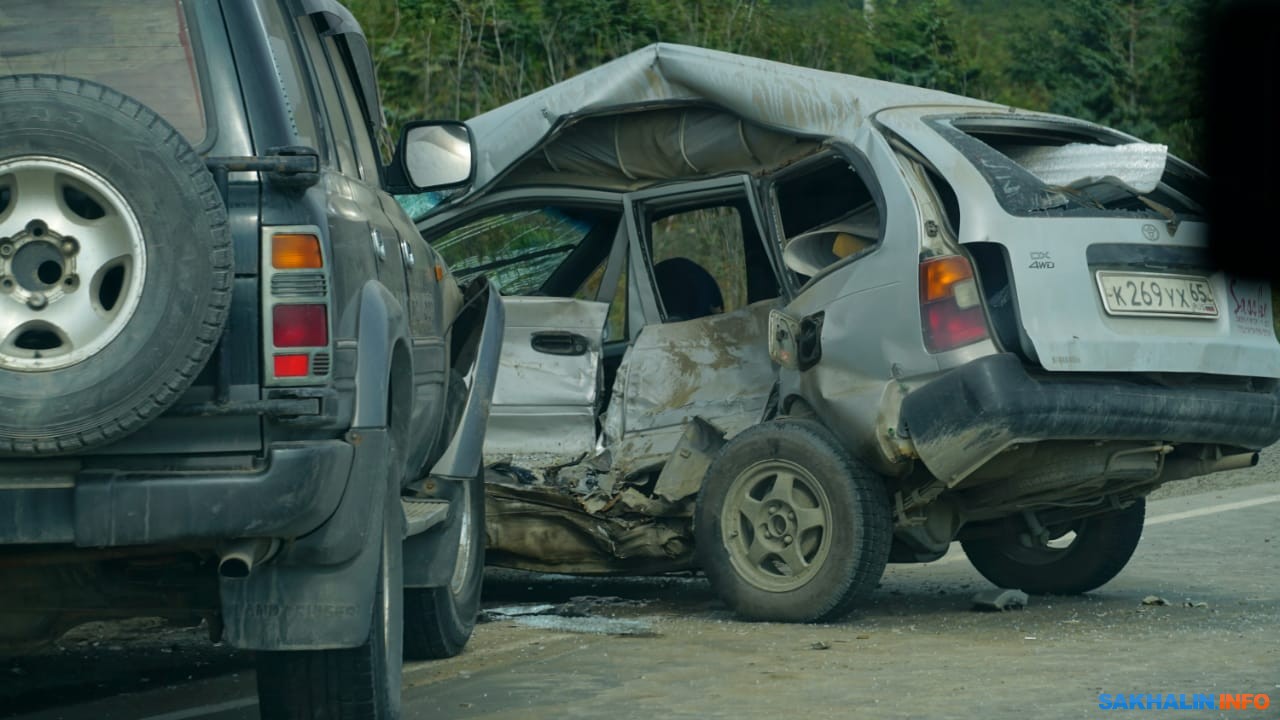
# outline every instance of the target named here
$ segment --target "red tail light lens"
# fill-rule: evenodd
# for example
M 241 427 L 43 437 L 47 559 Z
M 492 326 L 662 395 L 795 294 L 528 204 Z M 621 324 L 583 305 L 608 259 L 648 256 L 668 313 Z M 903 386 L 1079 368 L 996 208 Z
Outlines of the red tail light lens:
M 273 308 L 273 342 L 276 347 L 320 347 L 328 344 L 327 310 L 323 304 L 296 304 L 294 305 L 278 305 Z
M 306 377 L 309 373 L 309 360 L 307 354 L 274 355 L 274 372 L 276 377 Z
M 920 264 L 920 295 L 923 338 L 926 348 L 931 352 L 942 352 L 985 339 L 988 335 L 986 322 L 972 268 L 967 259 L 959 255 L 928 259 Z

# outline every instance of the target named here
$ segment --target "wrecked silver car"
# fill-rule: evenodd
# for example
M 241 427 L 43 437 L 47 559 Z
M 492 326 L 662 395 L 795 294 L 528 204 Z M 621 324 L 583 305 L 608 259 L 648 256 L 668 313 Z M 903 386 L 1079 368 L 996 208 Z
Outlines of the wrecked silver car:
M 1145 495 L 1167 481 L 1248 465 L 1280 435 L 1280 359 L 1268 285 L 1225 276 L 1208 262 L 1202 206 L 1206 177 L 1164 149 L 1100 126 L 925 90 L 682 46 L 654 45 L 469 121 L 479 153 L 475 184 L 432 207 L 418 226 L 461 276 L 485 273 L 504 295 L 508 324 L 486 441 L 488 561 L 501 566 L 570 573 L 652 573 L 701 567 L 726 603 L 745 618 L 813 622 L 838 617 L 876 586 L 887 562 L 929 562 L 959 539 L 976 568 L 997 585 L 1042 593 L 1082 593 L 1106 583 L 1124 567 L 1142 534 Z

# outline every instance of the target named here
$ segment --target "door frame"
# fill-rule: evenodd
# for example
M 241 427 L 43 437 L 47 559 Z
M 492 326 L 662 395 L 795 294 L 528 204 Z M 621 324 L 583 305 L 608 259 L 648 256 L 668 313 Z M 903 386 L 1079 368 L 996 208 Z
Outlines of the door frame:
M 642 282 L 628 281 L 628 314 L 629 340 L 634 340 L 644 325 L 665 322 L 667 316 L 660 297 L 653 272 L 652 252 L 649 231 L 654 210 L 668 210 L 686 207 L 693 209 L 711 206 L 722 200 L 745 200 L 750 210 L 755 227 L 779 289 L 779 298 L 789 298 L 787 284 L 782 277 L 781 257 L 773 238 L 771 223 L 766 221 L 757 179 L 747 173 L 695 181 L 670 183 L 625 194 L 622 198 L 631 247 L 628 255 L 631 267 L 629 277 Z

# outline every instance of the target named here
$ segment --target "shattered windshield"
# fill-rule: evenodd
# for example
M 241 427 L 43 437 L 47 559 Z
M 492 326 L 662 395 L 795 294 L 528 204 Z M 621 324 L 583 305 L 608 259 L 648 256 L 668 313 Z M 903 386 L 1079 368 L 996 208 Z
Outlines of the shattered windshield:
M 1092 128 L 1043 122 L 1016 124 L 936 118 L 926 121 L 966 156 L 990 184 L 1002 206 L 1012 214 L 1069 215 L 1132 215 L 1170 219 L 1202 214 L 1205 179 L 1188 166 L 1169 156 L 1165 145 L 1135 142 L 1117 135 L 1114 142 L 1099 141 Z
M 598 217 L 573 214 L 559 208 L 545 207 L 490 215 L 454 230 L 432 243 L 450 265 L 458 279 L 462 281 L 484 273 L 503 295 L 535 295 L 551 275 L 593 230 L 600 221 Z

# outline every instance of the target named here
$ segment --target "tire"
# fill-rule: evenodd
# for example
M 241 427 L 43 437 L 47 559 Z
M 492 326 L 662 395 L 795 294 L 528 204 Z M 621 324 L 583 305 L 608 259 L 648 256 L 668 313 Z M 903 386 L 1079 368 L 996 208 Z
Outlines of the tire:
M 826 428 L 813 420 L 783 419 L 751 427 L 727 443 L 709 467 L 695 510 L 695 548 L 698 561 L 719 596 L 737 615 L 749 620 L 795 622 L 823 622 L 846 616 L 857 602 L 873 590 L 883 574 L 889 554 L 892 530 L 890 506 L 882 480 L 849 456 Z
M 1104 585 L 1120 572 L 1132 556 L 1141 537 L 1145 515 L 1145 499 L 1139 499 L 1130 506 L 1121 510 L 1084 518 L 1050 530 L 1057 541 L 1037 547 L 1029 547 L 1020 541 L 1021 525 L 1012 521 L 1004 524 L 1000 535 L 961 541 L 962 547 L 974 567 L 989 581 L 1002 588 L 1016 588 L 1032 594 L 1068 595 L 1085 593 Z M 1064 539 L 1070 540 L 1062 546 L 1057 546 Z
M 0 455 L 40 455 L 78 451 L 112 442 L 140 428 L 176 401 L 205 365 L 221 335 L 231 300 L 232 248 L 223 200 L 202 160 L 180 133 L 144 105 L 100 85 L 60 75 L 0 76 L 0 294 Z
M 402 542 L 399 522 L 393 522 L 400 509 L 396 506 L 387 514 L 383 524 L 379 569 L 369 638 L 358 647 L 324 650 L 263 652 L 258 654 L 257 671 L 260 716 L 264 720 L 391 720 L 400 716 L 402 670 L 403 605 Z
M 462 651 L 472 635 L 480 605 L 484 563 L 484 492 L 482 479 L 478 476 L 473 480 L 466 481 L 460 505 L 468 508 L 466 514 L 445 531 L 457 534 L 459 541 L 452 579 L 448 585 L 432 588 L 410 588 L 405 590 L 405 658 L 412 660 L 442 659 L 455 656 Z
M 463 508 L 463 515 L 442 529 L 451 535 L 446 547 L 454 547 L 453 537 L 457 538 L 458 551 L 454 559 L 454 571 L 449 585 L 432 588 L 408 588 L 405 592 L 405 629 L 404 650 L 405 658 L 411 660 L 441 659 L 455 656 L 462 651 L 472 635 L 480 605 L 485 553 L 485 503 L 483 473 L 462 484 L 460 496 L 454 499 L 454 508 Z M 441 440 L 446 444 L 459 420 L 467 387 L 457 372 L 451 372 L 448 403 L 443 427 L 451 431 Z

